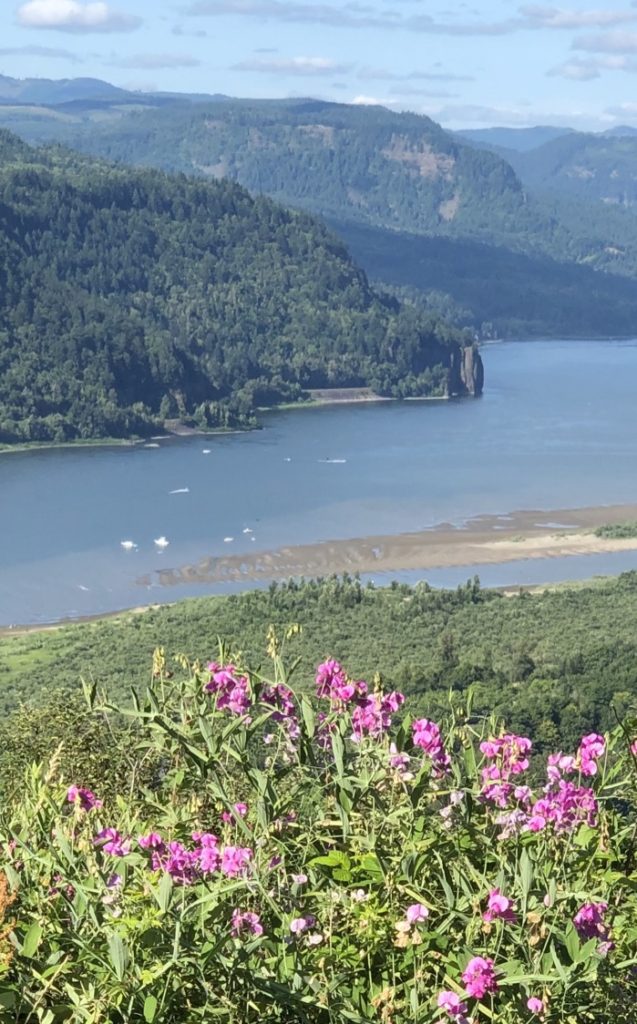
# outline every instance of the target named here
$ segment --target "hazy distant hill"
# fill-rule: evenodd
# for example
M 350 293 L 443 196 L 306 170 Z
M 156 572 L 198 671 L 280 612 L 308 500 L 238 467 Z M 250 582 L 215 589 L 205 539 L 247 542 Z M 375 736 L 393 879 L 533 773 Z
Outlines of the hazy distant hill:
M 76 437 L 122 436 L 154 429 L 167 417 L 192 417 L 201 427 L 248 421 L 257 406 L 299 398 L 305 387 L 370 386 L 383 394 L 410 395 L 464 391 L 462 375 L 471 363 L 478 373 L 479 357 L 463 356 L 464 336 L 439 321 L 376 295 L 339 240 L 307 214 L 291 212 L 262 197 L 255 199 L 231 181 L 209 182 L 114 166 L 54 149 L 33 150 L 7 132 L 0 132 L 0 441 L 59 440 Z
M 421 298 L 434 297 L 441 278 L 450 283 L 444 294 L 435 296 L 436 308 L 459 307 L 466 315 L 463 321 L 480 330 L 485 320 L 496 333 L 593 334 L 634 333 L 637 287 L 631 282 L 621 285 L 606 277 L 591 287 L 590 269 L 637 279 L 637 233 L 631 211 L 530 181 L 524 168 L 547 148 L 582 137 L 563 129 L 497 129 L 498 137 L 521 148 L 559 131 L 568 134 L 523 153 L 506 150 L 507 159 L 485 150 L 485 143 L 465 140 L 446 132 L 429 118 L 386 110 L 308 100 L 266 101 L 236 100 L 223 97 L 194 104 L 189 97 L 162 100 L 154 94 L 139 94 L 136 104 L 80 101 L 56 107 L 0 107 L 0 120 L 34 142 L 55 139 L 81 150 L 123 162 L 216 179 L 227 176 L 256 193 L 264 193 L 289 206 L 310 210 L 339 224 L 357 225 L 374 235 L 373 255 L 360 246 L 356 252 L 366 270 L 395 286 L 417 287 Z M 415 274 L 404 254 L 411 251 L 413 236 L 454 241 L 436 250 L 443 265 Z M 526 257 L 534 287 L 522 287 L 520 256 Z M 603 311 L 587 318 L 593 295 L 598 296 Z M 610 147 L 634 140 L 609 138 L 604 143 Z M 537 301 L 537 290 L 544 290 L 545 302 Z M 410 236 L 401 247 L 399 234 Z M 378 274 L 383 265 L 392 273 Z M 609 328 L 600 331 L 600 318 Z
M 526 152 L 554 139 L 570 133 L 573 129 L 551 126 L 536 126 L 521 128 L 497 127 L 478 129 L 463 129 L 454 133 L 461 138 L 484 148 L 496 149 L 502 151 Z
M 525 153 L 511 154 L 511 162 L 524 184 L 533 189 L 563 194 L 576 199 L 633 206 L 637 200 L 637 132 L 627 133 L 623 128 L 620 133 L 591 134 L 573 133 L 553 140 Z

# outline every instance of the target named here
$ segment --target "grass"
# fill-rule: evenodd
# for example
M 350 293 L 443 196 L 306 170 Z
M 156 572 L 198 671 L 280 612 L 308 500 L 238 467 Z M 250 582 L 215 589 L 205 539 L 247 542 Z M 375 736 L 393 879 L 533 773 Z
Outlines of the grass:
M 626 521 L 628 522 L 613 524 L 606 524 L 599 527 L 594 531 L 595 535 L 600 538 L 611 539 L 627 539 L 637 537 L 637 521 Z

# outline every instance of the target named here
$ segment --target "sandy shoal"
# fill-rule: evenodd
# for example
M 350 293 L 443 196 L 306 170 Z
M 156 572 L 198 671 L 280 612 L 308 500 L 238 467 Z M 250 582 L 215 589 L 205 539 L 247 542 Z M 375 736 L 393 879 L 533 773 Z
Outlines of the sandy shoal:
M 334 540 L 259 551 L 204 557 L 195 563 L 161 570 L 141 577 L 137 582 L 146 587 L 151 581 L 168 587 L 186 583 L 213 583 L 267 580 L 301 576 L 308 577 L 357 572 L 361 573 L 403 571 L 502 563 L 530 559 L 557 558 L 637 549 L 637 538 L 609 539 L 595 536 L 594 529 L 604 524 L 637 521 L 637 505 L 622 505 L 554 510 L 523 510 L 504 515 L 477 516 L 459 528 L 446 522 L 421 532 Z

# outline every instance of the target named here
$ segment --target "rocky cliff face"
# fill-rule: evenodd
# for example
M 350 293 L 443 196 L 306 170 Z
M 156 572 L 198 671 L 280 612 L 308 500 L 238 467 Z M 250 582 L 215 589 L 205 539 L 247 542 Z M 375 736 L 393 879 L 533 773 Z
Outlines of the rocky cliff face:
M 482 360 L 477 345 L 455 348 L 451 355 L 448 379 L 448 394 L 452 396 L 470 395 L 476 397 L 482 393 L 484 382 L 484 369 Z

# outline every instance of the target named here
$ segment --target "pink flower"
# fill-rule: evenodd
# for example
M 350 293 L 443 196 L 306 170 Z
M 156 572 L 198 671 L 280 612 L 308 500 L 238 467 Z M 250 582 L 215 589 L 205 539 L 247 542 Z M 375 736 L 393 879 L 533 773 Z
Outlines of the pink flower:
M 79 806 L 82 811 L 88 812 L 93 809 L 102 807 L 102 801 L 98 799 L 92 791 L 86 788 L 80 787 L 76 785 L 71 785 L 67 791 L 67 801 Z
M 536 1014 L 542 1013 L 544 1009 L 544 1005 L 542 1000 L 537 997 L 530 997 L 527 1001 L 527 1007 L 531 1013 Z
M 425 921 L 429 916 L 429 911 L 427 907 L 420 903 L 416 903 L 408 907 L 406 913 L 406 919 L 411 925 Z
M 229 877 L 237 877 L 246 873 L 252 857 L 252 850 L 248 848 L 244 848 L 232 846 L 226 846 L 223 851 L 220 868 L 223 874 Z
M 467 1004 L 463 1002 L 455 992 L 446 990 L 439 993 L 437 1000 L 438 1007 L 445 1010 L 449 1016 L 457 1018 L 463 1017 L 467 1014 L 468 1010 Z
M 199 868 L 203 874 L 207 874 L 216 872 L 220 869 L 221 863 L 221 851 L 218 844 L 218 838 L 214 834 L 204 833 L 195 833 L 193 837 L 199 846 L 198 854 Z
M 478 956 L 471 959 L 462 975 L 468 995 L 479 1000 L 489 993 L 495 993 L 498 987 L 494 967 L 494 960 Z
M 292 874 L 291 876 L 293 883 L 299 886 L 304 885 L 308 882 L 308 876 L 302 872 L 298 874 Z
M 604 737 L 596 733 L 592 733 L 582 738 L 576 759 L 579 765 L 581 773 L 586 776 L 594 776 L 597 772 L 597 761 L 606 755 L 606 745 Z
M 588 903 L 583 905 L 576 914 L 573 920 L 576 929 L 580 937 L 586 940 L 599 937 L 605 939 L 609 936 L 603 919 L 608 906 L 607 902 L 602 902 L 596 903 Z
M 163 849 L 165 845 L 160 834 L 151 832 L 145 836 L 140 836 L 138 839 L 139 846 L 143 849 Z
M 439 726 L 435 723 L 427 719 L 415 720 L 412 726 L 414 745 L 422 749 L 427 756 L 431 759 L 435 772 L 441 774 L 447 772 L 451 764 L 451 760 L 444 747 Z
M 233 808 L 234 813 L 227 811 L 222 812 L 221 818 L 224 824 L 229 824 L 235 822 L 236 818 L 243 818 L 247 815 L 248 807 L 246 803 L 236 803 Z
M 249 681 L 246 677 L 238 674 L 234 665 L 221 666 L 216 663 L 210 663 L 207 668 L 211 674 L 211 678 L 204 688 L 208 692 L 216 695 L 216 707 L 220 710 L 228 709 L 232 714 L 245 716 L 249 710 L 251 701 Z
M 124 839 L 115 828 L 106 828 L 100 832 L 94 837 L 93 842 L 95 846 L 100 846 L 103 853 L 116 857 L 125 857 L 130 851 L 131 847 L 131 843 L 129 839 Z
M 232 915 L 231 935 L 236 938 L 240 938 L 244 934 L 252 935 L 258 937 L 262 936 L 264 930 L 259 915 L 252 912 L 235 909 Z
M 516 920 L 515 907 L 513 901 L 504 896 L 498 888 L 489 891 L 487 910 L 482 915 L 484 921 L 489 923 L 497 919 L 513 924 Z
M 360 698 L 352 714 L 352 722 L 353 728 L 352 741 L 359 742 L 366 733 L 372 738 L 379 738 L 391 725 L 392 715 L 404 702 L 404 696 L 396 691 L 386 695 L 374 694 L 368 697 Z
M 289 928 L 292 933 L 297 935 L 301 934 L 311 927 L 317 922 L 313 915 L 305 915 L 305 916 L 294 919 L 290 922 Z
M 637 757 L 637 738 L 631 745 L 630 749 L 631 753 L 634 757 Z

